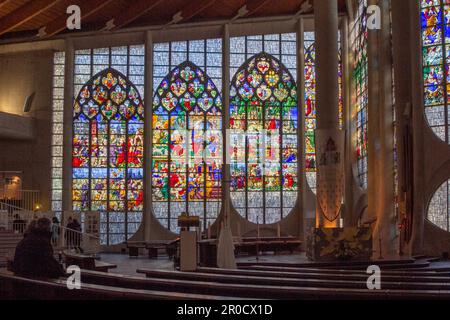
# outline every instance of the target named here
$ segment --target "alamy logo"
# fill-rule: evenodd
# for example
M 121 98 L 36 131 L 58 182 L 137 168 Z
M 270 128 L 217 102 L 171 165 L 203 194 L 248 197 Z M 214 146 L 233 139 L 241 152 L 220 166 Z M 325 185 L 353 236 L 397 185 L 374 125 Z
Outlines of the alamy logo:
M 381 28 L 381 10 L 379 6 L 375 5 L 371 5 L 367 7 L 367 16 L 368 14 L 367 21 L 367 28 L 370 30 L 380 30 Z
M 366 273 L 371 275 L 368 278 L 366 283 L 369 290 L 380 290 L 381 288 L 381 270 L 379 266 L 375 265 L 370 265 L 367 269 Z
M 81 28 L 81 10 L 79 6 L 77 5 L 72 5 L 68 7 L 67 8 L 66 13 L 70 15 L 67 19 L 66 21 L 67 29 L 72 30 L 80 30 Z
M 73 289 L 80 290 L 81 288 L 81 271 L 79 267 L 80 266 L 72 265 L 67 268 L 67 273 L 71 275 L 67 278 L 66 286 L 67 285 L 68 290 L 75 290 Z

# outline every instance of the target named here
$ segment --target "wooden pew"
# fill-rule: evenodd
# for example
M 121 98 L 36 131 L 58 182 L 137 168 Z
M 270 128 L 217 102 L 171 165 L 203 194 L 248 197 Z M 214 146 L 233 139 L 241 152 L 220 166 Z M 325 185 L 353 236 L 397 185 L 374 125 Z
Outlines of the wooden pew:
M 129 257 L 138 257 L 139 255 L 139 249 L 144 249 L 145 247 L 145 242 L 139 241 L 133 242 L 127 241 L 126 244 L 126 246 L 129 252 Z
M 269 266 L 253 265 L 248 266 L 240 266 L 239 269 L 242 270 L 254 270 L 267 271 L 282 272 L 305 273 L 314 273 L 318 272 L 332 274 L 340 273 L 353 274 L 367 274 L 365 270 L 334 269 L 312 268 L 283 267 Z M 419 270 L 411 269 L 409 270 L 382 270 L 382 275 L 401 275 L 424 276 L 450 276 L 450 272 L 440 272 L 432 269 L 428 270 Z
M 361 289 L 367 289 L 367 281 L 368 275 L 365 279 L 353 280 L 334 279 L 300 278 L 286 278 L 266 277 L 242 275 L 215 274 L 195 272 L 181 272 L 161 270 L 138 270 L 138 273 L 143 273 L 150 278 L 184 280 L 189 281 L 214 282 L 231 284 L 254 285 L 280 287 L 309 287 L 324 288 Z M 397 279 L 396 281 L 390 282 L 386 280 L 382 280 L 382 288 L 396 290 L 446 290 L 450 291 L 450 283 L 447 278 L 444 281 L 431 283 L 427 282 L 405 282 Z
M 418 299 L 450 299 L 450 291 L 446 290 L 378 290 L 308 287 L 291 287 L 226 284 L 211 282 L 185 281 L 185 280 L 141 278 L 110 274 L 92 271 L 82 271 L 82 290 L 67 290 L 65 280 L 34 280 L 18 277 L 8 274 L 0 273 L 0 298 L 52 299 L 181 299 L 227 299 L 223 296 L 237 298 L 242 296 L 251 298 L 288 299 Z M 221 292 L 220 297 L 209 292 Z M 200 291 L 204 294 L 194 294 Z
M 233 275 L 242 276 L 268 277 L 275 278 L 302 279 L 338 280 L 345 281 L 366 281 L 369 275 L 360 273 L 355 274 L 337 273 L 331 274 L 323 273 L 318 270 L 314 273 L 290 272 L 281 272 L 257 270 L 244 270 L 240 269 L 236 270 L 229 269 L 209 268 L 202 268 L 197 268 L 197 272 L 201 273 Z M 393 282 L 419 282 L 442 283 L 450 282 L 450 276 L 441 276 L 434 274 L 417 276 L 406 274 L 388 274 L 382 273 L 382 281 Z
M 213 296 L 201 294 L 190 294 L 174 291 L 169 292 L 153 290 L 141 290 L 82 283 L 81 290 L 68 290 L 66 280 L 62 279 L 51 280 L 45 279 L 32 279 L 15 276 L 9 272 L 0 272 L 0 299 L 9 299 L 20 300 L 24 299 L 41 300 L 156 300 L 227 300 L 231 298 L 220 296 Z
M 117 265 L 112 264 L 97 260 L 94 257 L 85 255 L 66 253 L 68 252 L 63 252 L 63 254 L 66 266 L 75 265 L 79 266 L 82 269 L 98 271 L 103 272 L 107 272 L 111 269 L 117 268 Z
M 159 290 L 174 290 L 177 288 L 181 291 L 190 293 L 198 291 L 210 294 L 215 291 L 227 296 L 242 296 L 250 298 L 267 299 L 365 299 L 369 300 L 378 299 L 450 299 L 450 290 L 397 290 L 385 289 L 379 290 L 357 289 L 335 288 L 310 287 L 268 286 L 255 285 L 227 284 L 222 283 L 153 278 L 142 279 L 134 277 L 122 276 L 120 285 L 124 287 L 130 286 L 143 289 L 150 287 Z M 116 282 L 119 275 L 94 273 L 88 270 L 89 281 L 93 282 L 102 281 L 111 281 L 111 277 L 114 277 Z
M 150 259 L 159 257 L 158 256 L 158 250 L 162 249 L 167 250 L 167 246 L 173 241 L 168 241 L 163 240 L 159 241 L 151 241 L 147 242 L 143 241 L 126 242 L 126 245 L 129 252 L 129 256 L 132 257 L 138 257 L 139 255 L 139 249 L 146 249 L 148 252 L 148 256 Z

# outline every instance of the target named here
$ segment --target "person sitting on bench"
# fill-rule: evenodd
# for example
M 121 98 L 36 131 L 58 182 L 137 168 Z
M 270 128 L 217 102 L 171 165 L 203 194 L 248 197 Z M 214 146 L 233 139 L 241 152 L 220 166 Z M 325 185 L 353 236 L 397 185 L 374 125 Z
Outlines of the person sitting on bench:
M 15 275 L 33 278 L 58 278 L 66 273 L 54 257 L 53 250 L 51 243 L 51 233 L 50 229 L 51 223 L 49 219 L 45 218 L 41 218 L 29 227 L 23 240 L 20 241 L 16 248 L 14 260 L 11 267 Z

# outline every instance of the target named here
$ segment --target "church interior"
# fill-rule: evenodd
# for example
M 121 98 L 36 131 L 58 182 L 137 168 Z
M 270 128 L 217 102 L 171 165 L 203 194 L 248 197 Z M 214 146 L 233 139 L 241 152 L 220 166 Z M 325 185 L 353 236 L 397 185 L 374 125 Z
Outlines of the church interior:
M 444 0 L 72 0 L 0 0 L 0 300 L 112 300 L 343 299 L 450 299 L 450 1 Z

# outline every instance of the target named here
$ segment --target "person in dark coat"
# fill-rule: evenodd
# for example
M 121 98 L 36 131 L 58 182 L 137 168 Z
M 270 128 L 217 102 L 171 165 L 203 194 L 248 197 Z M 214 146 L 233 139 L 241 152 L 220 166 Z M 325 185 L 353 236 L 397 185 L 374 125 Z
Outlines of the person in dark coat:
M 51 243 L 50 220 L 46 218 L 41 218 L 34 224 L 32 224 L 25 234 L 23 240 L 20 241 L 16 248 L 12 269 L 15 275 L 33 278 L 58 278 L 66 274 L 65 273 L 62 267 L 54 257 L 53 249 Z
M 77 219 L 73 219 L 71 229 L 76 231 L 74 234 L 74 239 L 73 237 L 74 243 L 74 248 L 79 252 L 83 253 L 83 249 L 81 247 L 81 243 L 82 239 L 81 235 L 82 229 L 81 225 L 78 221 Z

